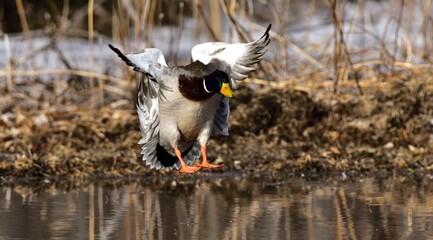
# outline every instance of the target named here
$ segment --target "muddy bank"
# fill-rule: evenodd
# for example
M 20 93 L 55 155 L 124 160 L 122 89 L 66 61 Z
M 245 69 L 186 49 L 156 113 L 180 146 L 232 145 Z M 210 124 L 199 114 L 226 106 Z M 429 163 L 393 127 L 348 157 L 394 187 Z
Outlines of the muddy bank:
M 289 89 L 280 89 L 264 90 L 255 92 L 244 87 L 240 96 L 233 101 L 235 107 L 231 117 L 231 136 L 226 143 L 217 140 L 221 157 L 227 159 L 230 167 L 242 171 L 269 171 L 319 173 L 336 171 L 340 172 L 368 172 L 377 170 L 430 171 L 433 165 L 433 77 L 429 73 L 389 80 L 379 83 L 371 83 L 364 96 L 352 93 L 333 95 L 318 89 L 308 93 Z
M 224 172 L 266 174 L 305 174 L 309 175 L 344 174 L 355 175 L 379 171 L 408 173 L 419 172 L 429 172 L 433 166 L 433 78 L 430 72 L 415 75 L 364 84 L 364 96 L 351 91 L 335 95 L 321 88 L 299 91 L 294 88 L 253 90 L 244 86 L 239 89 L 235 98 L 231 100 L 230 136 L 226 138 L 213 138 L 208 148 L 210 159 L 225 163 Z M 50 107 L 29 109 L 22 101 L 8 108 L 3 108 L 0 120 L 0 173 L 3 180 L 11 177 L 69 177 L 73 178 L 168 175 L 178 174 L 170 170 L 156 171 L 148 169 L 140 159 L 138 142 L 140 135 L 135 111 L 128 103 L 120 107 L 109 106 L 91 111 L 71 104 L 63 107 L 57 103 Z M 45 101 L 49 104 L 50 98 L 44 97 Z

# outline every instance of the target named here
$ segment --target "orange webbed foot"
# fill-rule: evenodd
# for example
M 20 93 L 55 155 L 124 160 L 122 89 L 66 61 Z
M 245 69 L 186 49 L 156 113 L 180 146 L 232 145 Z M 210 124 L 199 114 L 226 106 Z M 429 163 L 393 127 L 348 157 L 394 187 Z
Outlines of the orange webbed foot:
M 201 148 L 202 155 L 203 159 L 202 163 L 195 166 L 202 168 L 213 169 L 220 168 L 224 166 L 224 164 L 217 165 L 211 164 L 208 162 L 206 152 L 206 146 L 202 145 Z
M 217 165 L 211 164 L 210 163 L 206 161 L 207 162 L 202 162 L 201 164 L 195 165 L 201 168 L 206 168 L 211 169 L 220 168 L 224 166 L 224 164 Z
M 181 164 L 181 168 L 179 169 L 179 173 L 184 173 L 193 174 L 197 172 L 202 167 L 196 166 L 191 166 L 191 167 L 186 165 L 183 160 L 181 156 L 181 151 L 180 153 L 179 149 L 175 148 L 175 154 L 178 158 Z
M 186 173 L 193 174 L 197 172 L 197 171 L 201 169 L 201 167 L 197 166 L 192 166 L 192 167 L 184 165 L 181 165 L 183 166 L 179 169 L 179 173 Z

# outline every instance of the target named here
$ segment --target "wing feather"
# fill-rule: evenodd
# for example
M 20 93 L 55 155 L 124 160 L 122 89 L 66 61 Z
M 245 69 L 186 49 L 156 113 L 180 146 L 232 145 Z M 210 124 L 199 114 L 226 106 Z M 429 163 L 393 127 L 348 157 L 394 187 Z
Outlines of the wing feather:
M 214 120 L 214 126 L 213 131 L 217 134 L 225 136 L 229 136 L 228 127 L 228 121 L 230 112 L 229 103 L 229 98 L 225 97 L 222 97 L 217 109 Z
M 155 149 L 159 140 L 159 114 L 158 95 L 153 93 L 157 92 L 155 89 L 158 87 L 156 82 L 150 80 L 148 76 L 144 75 L 143 76 L 140 81 L 140 82 L 137 94 L 137 100 L 136 104 L 138 116 L 139 117 L 140 129 L 142 133 L 142 139 L 137 143 L 143 144 L 141 152 L 143 161 L 152 168 L 160 169 L 163 165 L 158 161 Z
M 111 49 L 128 65 L 132 67 L 134 71 L 140 72 L 146 75 L 150 75 L 154 80 L 159 74 L 161 74 L 163 70 L 167 68 L 167 63 L 166 65 L 165 59 L 160 49 L 154 48 L 148 48 L 144 49 L 141 53 L 131 54 L 124 55 L 119 49 L 115 47 L 110 44 L 108 44 Z
M 139 83 L 136 106 L 139 119 L 139 125 L 142 135 L 142 137 L 138 143 L 143 145 L 141 149 L 142 158 L 150 168 L 159 169 L 163 167 L 160 161 L 158 161 L 156 153 L 156 148 L 159 141 L 159 88 L 164 85 L 156 81 L 157 78 L 167 66 L 161 51 L 158 49 L 145 49 L 142 53 L 125 55 L 120 50 L 109 44 L 109 46 L 126 64 L 132 67 L 136 71 L 143 73 L 143 75 Z
M 231 82 L 232 88 L 236 88 L 236 84 L 234 80 L 242 80 L 247 78 L 248 74 L 255 70 L 252 65 L 261 61 L 264 55 L 267 51 L 266 48 L 270 42 L 269 33 L 272 24 L 270 24 L 261 38 L 255 41 L 247 43 L 236 43 L 232 44 L 219 42 L 210 42 L 197 45 L 192 49 L 191 53 L 193 62 L 197 60 L 205 64 L 207 64 L 216 58 L 229 66 L 230 72 L 229 74 L 232 79 Z

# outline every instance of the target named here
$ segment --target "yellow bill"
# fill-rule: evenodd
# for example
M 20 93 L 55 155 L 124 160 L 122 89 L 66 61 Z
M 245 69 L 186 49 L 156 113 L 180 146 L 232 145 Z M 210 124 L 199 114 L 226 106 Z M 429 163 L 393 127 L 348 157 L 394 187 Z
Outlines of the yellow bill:
M 230 83 L 222 83 L 221 90 L 220 89 L 221 94 L 222 94 L 227 97 L 231 97 L 233 96 L 233 92 L 229 84 Z

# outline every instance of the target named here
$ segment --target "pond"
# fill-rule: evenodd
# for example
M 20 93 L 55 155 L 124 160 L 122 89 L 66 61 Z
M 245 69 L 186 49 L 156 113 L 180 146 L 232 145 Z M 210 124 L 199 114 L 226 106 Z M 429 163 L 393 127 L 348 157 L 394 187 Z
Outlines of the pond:
M 367 178 L 350 181 L 328 180 L 318 182 L 296 179 L 273 181 L 237 177 L 201 179 L 191 178 L 169 180 L 153 184 L 152 180 L 140 180 L 121 184 L 98 182 L 75 188 L 71 185 L 59 187 L 45 183 L 45 187 L 3 186 L 0 193 L 0 213 L 2 220 L 0 227 L 0 239 L 409 239 L 423 239 L 433 236 L 433 190 L 428 188 L 429 178 L 414 182 L 405 178 L 378 179 Z

